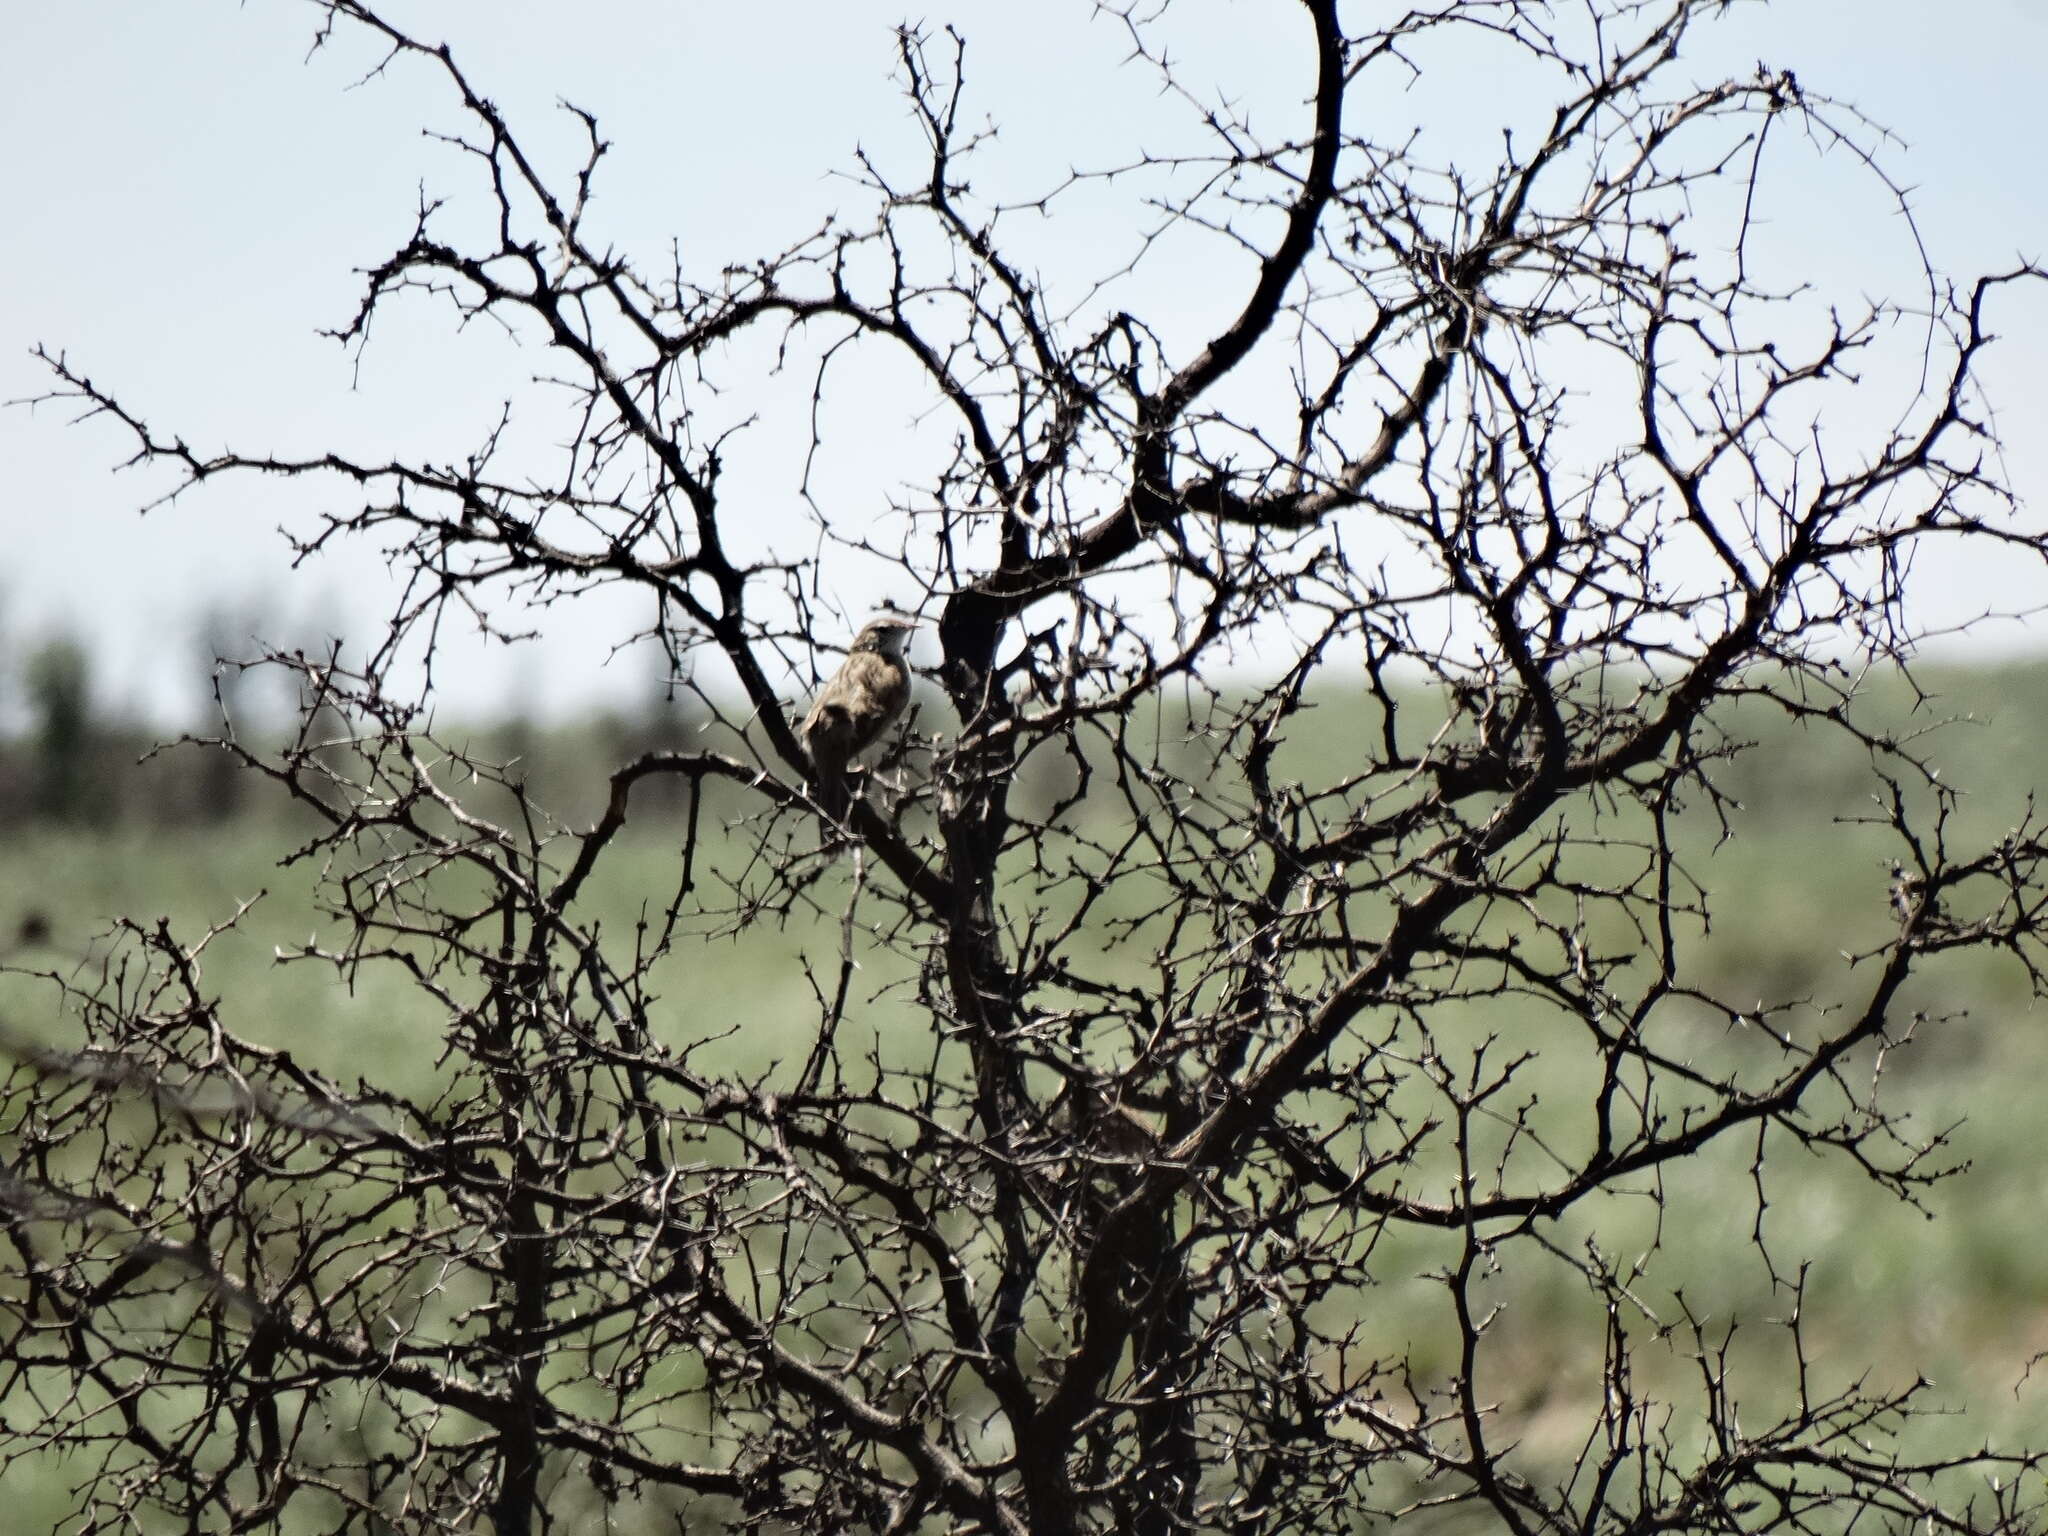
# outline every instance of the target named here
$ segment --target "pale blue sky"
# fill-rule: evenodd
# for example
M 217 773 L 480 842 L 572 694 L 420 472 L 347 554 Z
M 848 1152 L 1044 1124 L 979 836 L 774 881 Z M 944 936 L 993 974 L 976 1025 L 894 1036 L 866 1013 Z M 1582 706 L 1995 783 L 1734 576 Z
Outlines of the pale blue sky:
M 44 341 L 198 448 L 298 451 L 337 440 L 365 453 L 458 456 L 541 359 L 474 336 L 451 349 L 442 326 L 387 327 L 356 364 L 314 331 L 352 313 L 359 267 L 384 257 L 407 233 L 418 190 L 463 191 L 464 170 L 418 130 L 457 125 L 446 94 L 419 68 L 349 88 L 368 56 L 356 45 L 305 60 L 316 16 L 302 0 L 74 0 L 55 6 L 10 5 L 0 63 L 0 156 L 10 213 L 0 224 L 0 399 L 34 394 L 44 383 L 26 349 Z M 595 0 L 573 8 L 531 0 L 412 0 L 389 13 L 455 45 L 475 80 L 541 139 L 560 132 L 557 95 L 594 110 L 615 149 L 599 186 L 605 234 L 655 268 L 671 240 L 702 269 L 764 253 L 822 221 L 845 195 L 832 177 L 860 143 L 884 155 L 911 142 L 890 65 L 900 6 L 821 0 L 760 4 Z M 192 707 L 196 615 L 209 604 L 258 609 L 287 641 L 330 627 L 358 632 L 382 610 L 382 575 L 368 550 L 291 577 L 274 526 L 318 503 L 282 485 L 241 482 L 138 519 L 158 481 L 107 472 L 127 449 L 105 424 L 66 429 L 62 410 L 0 412 L 1 631 L 13 645 L 64 626 L 93 642 L 109 702 L 167 720 Z M 1959 274 L 2047 254 L 2048 4 L 2029 0 L 1792 0 L 1740 7 L 1702 36 L 1694 71 L 1790 66 L 1807 87 L 1852 101 L 1900 135 L 1890 165 L 1908 185 L 1937 263 Z M 1118 74 L 1119 38 L 1088 6 L 930 3 L 915 15 L 966 32 L 975 103 L 1005 128 L 976 189 L 1007 197 L 1041 189 L 1069 162 L 1121 160 L 1171 119 L 1148 81 Z M 480 711 L 529 686 L 559 710 L 643 684 L 637 665 L 605 661 L 621 615 L 596 608 L 552 621 L 546 642 L 519 659 L 463 651 L 449 676 L 445 710 Z M 1286 50 L 1244 44 L 1295 15 L 1284 0 L 1181 0 L 1190 80 L 1284 110 L 1302 94 Z M 2048 341 L 2048 305 L 2035 300 L 2001 320 L 2013 343 L 1989 366 L 2018 484 L 2048 499 L 2048 456 L 2038 444 L 2048 391 L 2035 375 Z M 1868 185 L 1821 163 L 1811 194 L 1828 216 L 1846 186 L 1840 246 L 1815 252 L 1815 280 L 1860 283 L 1875 206 Z M 827 469 L 826 491 L 861 505 L 910 472 L 881 451 L 910 408 L 868 400 L 861 449 Z M 1934 603 L 2028 605 L 2048 597 L 2037 569 L 1928 569 Z M 1108 227 L 1081 208 L 1022 234 L 1044 271 L 1099 258 Z M 807 548 L 793 487 L 761 507 L 763 538 Z M 1388 111 L 1441 114 L 1467 86 L 1442 76 Z

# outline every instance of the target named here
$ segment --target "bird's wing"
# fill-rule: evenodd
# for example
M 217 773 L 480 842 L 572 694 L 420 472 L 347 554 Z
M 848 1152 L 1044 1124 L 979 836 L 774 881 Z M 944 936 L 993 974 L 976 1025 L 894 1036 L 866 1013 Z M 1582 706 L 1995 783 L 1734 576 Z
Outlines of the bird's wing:
M 853 723 L 845 707 L 835 699 L 829 687 L 813 704 L 800 728 L 807 750 L 819 764 L 840 764 L 856 750 L 854 742 L 855 733 Z
M 812 759 L 818 802 L 830 819 L 837 821 L 845 815 L 849 799 L 845 778 L 847 764 L 856 750 L 854 726 L 846 708 L 834 695 L 839 683 L 836 678 L 813 704 L 800 729 L 806 750 Z

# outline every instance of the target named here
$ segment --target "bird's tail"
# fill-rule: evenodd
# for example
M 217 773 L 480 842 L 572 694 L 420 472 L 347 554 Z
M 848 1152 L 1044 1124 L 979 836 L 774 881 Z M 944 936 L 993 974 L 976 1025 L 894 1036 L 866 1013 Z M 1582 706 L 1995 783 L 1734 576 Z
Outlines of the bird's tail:
M 821 809 L 830 820 L 836 823 L 844 823 L 850 811 L 851 803 L 850 787 L 843 772 L 820 776 L 816 798 Z
M 850 810 L 851 794 L 848 774 L 843 764 L 822 757 L 814 760 L 816 768 L 814 798 L 819 808 L 832 823 L 843 824 Z

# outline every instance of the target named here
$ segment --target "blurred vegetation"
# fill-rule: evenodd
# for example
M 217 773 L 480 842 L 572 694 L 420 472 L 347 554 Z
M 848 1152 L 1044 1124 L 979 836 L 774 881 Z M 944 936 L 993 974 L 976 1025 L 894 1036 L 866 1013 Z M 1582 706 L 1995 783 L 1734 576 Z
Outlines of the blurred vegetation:
M 1604 1244 L 1662 1242 L 1658 1304 L 1740 1320 L 1734 1352 L 1780 1350 L 1782 1336 L 1766 1325 L 1791 1304 L 1746 1242 L 1758 1220 L 1786 1252 L 1810 1257 L 1802 1306 L 1823 1369 L 1932 1376 L 1947 1401 L 1973 1405 L 1969 1434 L 2002 1423 L 2014 1440 L 2048 1431 L 2048 1402 L 2027 1369 L 2048 1343 L 2048 1238 L 2037 1224 L 2042 1119 L 2034 1086 L 2048 1077 L 2048 1042 L 2019 964 L 1978 958 L 1928 972 L 1911 1001 L 1924 1018 L 1912 1042 L 1885 1063 L 1894 1103 L 1910 1108 L 1922 1136 L 1945 1134 L 1957 1172 L 1918 1211 L 1838 1165 L 1777 1172 L 1761 1190 L 1751 1174 L 1752 1147 L 1726 1147 L 1679 1172 L 1664 1209 L 1611 1196 L 1556 1233 L 1557 1266 L 1500 1277 L 1499 1401 L 1533 1448 L 1598 1378 L 1599 1360 L 1561 1357 L 1545 1318 L 1587 1301 L 1569 1254 L 1596 1223 Z M 416 1082 L 434 1070 L 440 1026 L 400 977 L 366 969 L 344 986 L 329 965 L 283 959 L 335 926 L 321 905 L 317 860 L 295 856 L 311 826 L 252 774 L 223 772 L 224 752 L 196 743 L 152 753 L 146 732 L 93 714 L 85 653 L 60 641 L 33 653 L 21 670 L 24 729 L 0 743 L 0 958 L 0 1022 L 12 1035 L 62 1039 L 51 976 L 82 983 L 123 955 L 116 920 L 168 924 L 188 945 L 234 918 L 206 943 L 205 975 L 227 1028 L 294 1054 L 341 1081 Z M 1718 774 L 1729 803 L 1681 807 L 1693 878 L 1713 912 L 1700 984 L 1722 997 L 1802 998 L 1817 1012 L 1853 996 L 1861 975 L 1848 957 L 1881 941 L 1889 924 L 1890 840 L 1866 818 L 1884 788 L 1868 757 L 1774 712 L 1739 704 L 1718 723 L 1750 746 Z M 1995 840 L 2048 773 L 2048 663 L 1872 679 L 1864 722 L 1898 734 L 1923 733 L 1944 779 L 1966 791 L 1952 829 L 1959 838 Z M 686 936 L 659 972 L 678 1042 L 701 1039 L 721 1069 L 765 1073 L 807 1034 L 816 1004 L 804 959 L 834 962 L 837 927 L 767 919 L 731 937 Z M 439 734 L 475 757 L 515 763 L 533 798 L 573 832 L 597 819 L 611 769 L 645 750 L 691 744 L 695 728 L 684 710 L 651 697 L 643 709 L 556 727 L 515 720 Z M 646 934 L 675 895 L 688 792 L 666 783 L 643 797 L 588 897 L 614 943 Z M 1382 1328 L 1401 1339 L 1406 1309 L 1439 1306 L 1443 1239 L 1392 1233 L 1380 1250 Z M 1290 728 L 1280 767 L 1325 780 L 1367 725 L 1349 699 L 1324 696 Z M 699 810 L 707 879 L 734 878 L 745 857 L 744 795 L 722 787 Z M 901 982 L 877 965 L 856 982 L 878 1050 L 891 1050 L 891 1021 L 915 1018 Z M 1529 1045 L 1509 998 L 1446 1025 L 1444 1038 Z M 1627 814 L 1581 807 L 1575 836 L 1627 843 Z M 1702 1016 L 1699 1051 L 1742 1051 L 1740 1033 Z M 1558 1102 L 1574 1102 L 1572 1052 L 1555 1041 Z M 1020 791 L 1050 799 L 1068 786 L 1052 763 Z M 27 1405 L 0 1400 L 0 1420 L 22 1430 Z

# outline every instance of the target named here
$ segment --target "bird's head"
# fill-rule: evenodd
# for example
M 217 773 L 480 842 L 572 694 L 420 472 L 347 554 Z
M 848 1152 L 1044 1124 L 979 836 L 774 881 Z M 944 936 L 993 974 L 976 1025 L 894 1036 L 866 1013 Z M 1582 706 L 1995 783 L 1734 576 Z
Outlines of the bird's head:
M 876 652 L 900 661 L 913 631 L 921 627 L 917 621 L 900 613 L 887 612 L 876 615 L 866 623 L 855 638 L 850 650 Z

